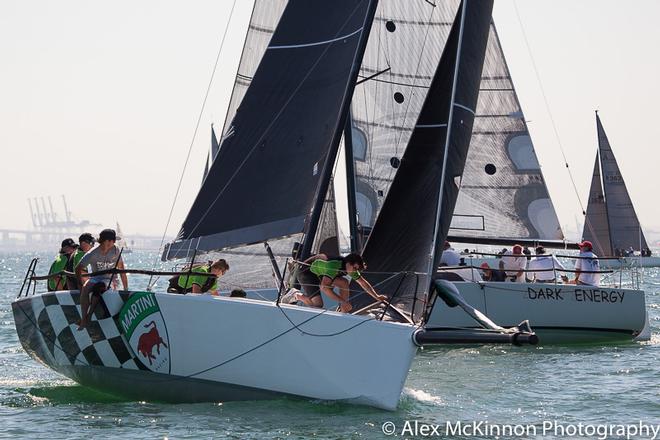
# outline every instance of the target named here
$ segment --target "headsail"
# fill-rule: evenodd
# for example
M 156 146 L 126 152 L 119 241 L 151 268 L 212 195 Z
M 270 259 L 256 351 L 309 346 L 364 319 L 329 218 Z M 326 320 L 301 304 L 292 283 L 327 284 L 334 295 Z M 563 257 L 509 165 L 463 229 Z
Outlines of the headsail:
M 458 192 L 470 141 L 493 2 L 484 0 L 464 0 L 459 10 L 425 101 L 391 187 L 364 250 L 363 255 L 371 272 L 383 274 L 377 289 L 405 307 L 415 316 L 419 316 L 430 288 L 431 278 L 439 262 L 440 255 L 436 251 L 438 241 L 443 241 L 447 234 Z
M 494 23 L 491 24 L 475 119 L 466 166 L 450 232 L 456 236 L 486 238 L 501 237 L 558 240 L 564 239 L 556 212 L 550 198 L 518 98 L 509 71 Z
M 247 244 L 308 231 L 314 236 L 315 226 L 308 215 L 319 215 L 318 209 L 311 209 L 327 188 L 328 170 L 333 165 L 348 105 L 377 2 L 366 0 L 343 0 L 334 2 L 293 0 L 288 3 L 257 70 L 228 131 L 221 145 L 222 160 L 215 161 L 183 224 L 176 241 L 166 247 L 164 258 L 180 258 L 188 256 L 193 250 L 210 251 Z
M 648 247 L 637 216 L 616 160 L 598 114 L 596 114 L 598 139 L 604 190 L 611 241 L 612 251 L 616 254 L 618 250 L 624 251 L 631 247 L 637 251 Z
M 610 231 L 605 198 L 601 179 L 600 164 L 600 155 L 597 150 L 588 202 L 583 233 L 583 239 L 591 241 L 593 245 L 593 249 L 598 256 L 609 256 L 613 255 L 611 243 Z
M 225 137 L 231 136 L 231 123 L 259 65 L 283 12 L 288 0 L 254 0 L 253 9 L 240 60 L 222 132 L 221 144 Z

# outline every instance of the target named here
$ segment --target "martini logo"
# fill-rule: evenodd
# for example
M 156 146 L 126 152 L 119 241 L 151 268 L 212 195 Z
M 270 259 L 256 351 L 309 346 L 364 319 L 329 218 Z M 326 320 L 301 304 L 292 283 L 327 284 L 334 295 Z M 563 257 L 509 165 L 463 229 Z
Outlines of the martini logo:
M 132 295 L 124 305 L 119 315 L 119 322 L 130 347 L 137 358 L 148 368 L 153 371 L 163 373 L 170 373 L 171 366 L 168 335 L 164 320 L 154 294 L 149 292 L 137 292 Z

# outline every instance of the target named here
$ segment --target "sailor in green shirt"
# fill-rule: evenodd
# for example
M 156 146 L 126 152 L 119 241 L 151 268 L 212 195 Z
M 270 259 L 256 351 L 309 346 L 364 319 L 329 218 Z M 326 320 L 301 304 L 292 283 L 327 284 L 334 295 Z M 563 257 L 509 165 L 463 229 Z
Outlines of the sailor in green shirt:
M 76 250 L 78 246 L 72 238 L 68 238 L 62 241 L 60 252 L 51 265 L 49 271 L 49 275 L 60 272 L 66 269 L 67 264 L 72 257 L 72 255 Z M 48 279 L 48 291 L 66 290 L 67 286 L 67 281 L 65 276 L 59 276 Z
M 84 255 L 94 247 L 96 241 L 91 233 L 84 233 L 79 236 L 79 246 L 67 263 L 66 270 L 70 272 L 75 272 L 75 269 Z M 67 277 L 68 290 L 78 290 L 80 287 L 75 277 Z M 86 281 L 87 277 L 83 277 L 83 283 Z
M 208 292 L 212 295 L 218 296 L 217 287 L 217 279 L 225 274 L 230 269 L 228 264 L 225 259 L 220 259 L 209 265 L 193 267 L 191 276 L 184 275 L 178 276 L 178 286 L 181 292 L 200 294 Z M 210 273 L 216 275 L 215 277 L 192 275 L 195 273 L 206 274 Z
M 361 256 L 357 254 L 350 254 L 344 257 L 330 259 L 324 254 L 316 254 L 303 262 L 303 267 L 298 274 L 298 280 L 305 294 L 296 297 L 308 306 L 323 307 L 322 292 L 340 304 L 341 311 L 347 313 L 351 311 L 352 307 L 349 301 L 349 281 L 343 277 L 348 275 L 352 281 L 356 281 L 362 288 L 366 292 L 378 301 L 388 300 L 386 296 L 377 294 L 369 282 L 361 276 L 360 270 L 364 270 L 365 265 Z M 333 287 L 338 287 L 339 295 L 334 293 Z

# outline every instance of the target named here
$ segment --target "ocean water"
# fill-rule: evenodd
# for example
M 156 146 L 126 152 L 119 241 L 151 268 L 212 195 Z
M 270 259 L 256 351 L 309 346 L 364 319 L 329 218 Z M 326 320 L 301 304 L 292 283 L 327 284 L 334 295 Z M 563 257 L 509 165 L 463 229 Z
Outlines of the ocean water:
M 31 359 L 23 350 L 16 335 L 10 303 L 17 295 L 31 255 L 0 253 L 0 438 L 172 438 L 319 438 L 323 439 L 364 438 L 387 438 L 383 431 L 394 426 L 396 438 L 497 438 L 495 428 L 510 429 L 515 435 L 505 433 L 498 438 L 604 438 L 595 431 L 624 425 L 633 438 L 652 438 L 631 430 L 639 426 L 660 426 L 660 269 L 646 269 L 644 284 L 653 336 L 650 342 L 600 346 L 552 346 L 530 347 L 495 346 L 447 347 L 421 350 L 414 361 L 397 411 L 391 412 L 353 405 L 287 398 L 271 401 L 229 403 L 165 404 L 117 399 L 80 386 Z M 130 267 L 151 267 L 155 257 L 151 254 L 139 252 L 125 256 Z M 445 435 L 448 421 L 452 426 L 478 424 L 474 430 Z M 138 289 L 142 283 L 135 277 L 131 287 Z M 614 432 L 609 438 L 626 438 Z M 40 273 L 45 272 L 47 264 L 42 262 Z M 428 428 L 424 437 L 422 425 Z

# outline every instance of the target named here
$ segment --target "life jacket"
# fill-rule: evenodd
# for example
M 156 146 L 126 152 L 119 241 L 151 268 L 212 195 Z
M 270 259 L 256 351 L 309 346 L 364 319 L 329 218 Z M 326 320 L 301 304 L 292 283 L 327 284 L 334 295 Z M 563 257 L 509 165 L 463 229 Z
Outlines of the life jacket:
M 167 292 L 170 293 L 175 293 L 184 294 L 192 292 L 192 284 L 186 288 L 182 287 L 179 283 L 181 276 L 188 277 L 188 274 L 184 275 L 177 275 L 169 278 Z M 216 281 L 216 277 L 205 277 L 205 281 L 201 288 L 201 292 L 205 292 L 209 291 Z M 191 278 L 195 276 L 196 271 L 195 269 L 205 268 L 206 270 L 199 272 L 204 273 L 210 273 L 210 265 L 204 265 L 202 266 L 193 267 L 192 271 L 190 271 L 190 276 Z M 189 266 L 188 268 L 184 268 L 184 270 L 190 270 Z

